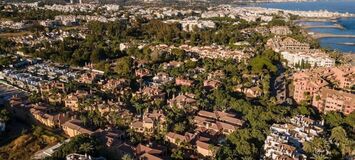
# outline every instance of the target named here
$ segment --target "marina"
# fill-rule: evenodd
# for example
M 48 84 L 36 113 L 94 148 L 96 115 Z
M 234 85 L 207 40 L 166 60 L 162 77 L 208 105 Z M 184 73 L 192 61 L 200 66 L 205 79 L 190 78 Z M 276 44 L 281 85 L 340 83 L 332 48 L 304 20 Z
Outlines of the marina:
M 351 17 L 344 16 L 323 18 L 321 14 L 319 17 L 305 17 L 295 21 L 294 22 L 303 28 L 306 29 L 311 36 L 319 40 L 321 47 L 335 50 L 345 53 L 355 53 L 355 45 L 351 45 L 355 40 L 355 17 L 349 16 Z M 348 1 L 341 0 L 337 1 L 333 1 L 311 2 L 301 2 L 267 3 L 259 5 L 259 6 L 267 8 L 272 8 L 288 10 L 297 11 L 319 11 L 319 13 L 335 12 L 340 13 L 348 14 L 350 15 L 355 13 L 355 1 Z

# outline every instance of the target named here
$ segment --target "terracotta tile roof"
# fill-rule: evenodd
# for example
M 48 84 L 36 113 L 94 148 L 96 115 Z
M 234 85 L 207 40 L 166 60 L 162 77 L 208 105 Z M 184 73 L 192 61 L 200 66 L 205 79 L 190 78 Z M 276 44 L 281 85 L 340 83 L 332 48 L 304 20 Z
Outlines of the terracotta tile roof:
M 145 153 L 138 158 L 141 160 L 163 160 L 163 159 L 156 156 L 152 155 L 148 153 Z
M 93 133 L 94 132 L 82 127 L 81 125 L 81 121 L 76 119 L 72 119 L 74 120 L 70 120 L 66 122 L 63 124 L 62 125 L 63 127 L 67 127 L 77 131 L 83 134 L 89 134 L 89 135 Z
M 208 150 L 211 148 L 209 146 L 211 145 L 208 143 L 203 142 L 198 140 L 197 142 L 196 140 L 196 146 L 204 149 Z

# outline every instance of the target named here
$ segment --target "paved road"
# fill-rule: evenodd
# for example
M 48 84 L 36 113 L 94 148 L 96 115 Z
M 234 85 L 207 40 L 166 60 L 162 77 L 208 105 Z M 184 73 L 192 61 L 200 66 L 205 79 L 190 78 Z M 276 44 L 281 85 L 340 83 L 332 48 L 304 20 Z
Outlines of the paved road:
M 43 149 L 37 152 L 33 155 L 32 159 L 44 159 L 44 158 L 52 156 L 53 153 L 61 146 L 65 143 L 67 143 L 71 140 L 69 139 L 67 139 L 63 142 L 57 143 L 56 145 Z

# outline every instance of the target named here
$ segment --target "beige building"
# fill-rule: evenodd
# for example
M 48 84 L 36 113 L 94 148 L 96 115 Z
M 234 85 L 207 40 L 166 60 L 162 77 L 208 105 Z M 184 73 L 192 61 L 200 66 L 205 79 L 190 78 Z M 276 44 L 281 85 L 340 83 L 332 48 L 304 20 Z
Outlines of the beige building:
M 214 157 L 216 152 L 216 150 L 217 148 L 211 144 L 201 141 L 198 140 L 197 142 L 196 140 L 196 144 L 197 152 L 202 155 L 206 157 Z
M 81 100 L 85 99 L 89 94 L 88 92 L 80 90 L 78 90 L 74 93 L 68 94 L 66 98 L 64 100 L 65 107 L 69 108 L 73 111 L 78 111 L 79 109 L 79 107 Z
M 145 112 L 143 116 L 142 120 L 137 120 L 131 123 L 130 128 L 136 132 L 141 133 L 147 134 L 151 134 L 155 131 L 160 131 L 164 128 L 166 120 L 165 115 L 160 111 L 155 110 L 152 112 Z
M 176 97 L 174 97 L 168 101 L 169 106 L 172 107 L 176 107 L 180 109 L 187 109 L 184 107 L 189 106 L 193 108 L 196 108 L 197 104 L 197 100 L 195 98 L 194 100 L 195 96 L 194 94 L 183 94 L 185 95 L 180 95 Z
M 208 129 L 228 135 L 232 133 L 238 129 L 239 128 L 243 126 L 244 122 L 244 121 L 237 118 L 235 118 L 235 115 L 228 113 L 217 111 L 212 112 L 204 111 L 199 111 L 197 116 L 194 117 L 194 122 L 197 127 L 202 128 Z
M 182 144 L 183 143 L 188 143 L 195 138 L 196 138 L 196 134 L 186 133 L 184 134 L 186 135 L 182 135 L 177 133 L 172 132 L 168 132 L 165 136 L 165 140 L 169 142 L 178 146 Z
M 43 111 L 38 109 L 32 108 L 31 107 L 30 112 L 32 116 L 32 117 L 42 124 L 46 125 L 44 126 L 55 128 L 53 127 L 58 127 L 62 124 L 68 120 L 69 120 L 69 117 L 66 115 L 62 113 L 56 114 L 50 114 L 46 113 Z
M 80 76 L 79 79 L 76 80 L 80 83 L 88 84 L 92 84 L 98 80 L 99 76 L 99 74 L 95 72 L 91 72 L 89 73 L 85 73 Z
M 267 41 L 267 46 L 271 48 L 276 52 L 280 52 L 284 51 L 293 53 L 294 52 L 308 52 L 310 48 L 309 44 L 305 43 L 302 43 L 290 37 L 285 38 L 283 39 L 279 37 L 275 37 L 270 39 Z
M 82 128 L 82 123 L 81 121 L 76 119 L 73 119 L 68 121 L 63 124 L 62 123 L 62 128 L 65 133 L 66 134 L 70 137 L 74 137 L 81 134 L 86 134 L 90 135 L 94 133 L 94 132 L 83 127 Z

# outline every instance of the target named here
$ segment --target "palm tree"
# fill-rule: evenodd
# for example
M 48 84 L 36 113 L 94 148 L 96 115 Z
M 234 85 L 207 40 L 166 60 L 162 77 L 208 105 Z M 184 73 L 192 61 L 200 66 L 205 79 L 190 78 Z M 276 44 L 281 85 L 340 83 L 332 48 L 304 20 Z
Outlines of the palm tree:
M 9 112 L 6 110 L 4 109 L 0 111 L 0 122 L 6 122 L 10 119 L 9 116 Z
M 86 154 L 92 152 L 94 149 L 93 145 L 90 143 L 85 143 L 81 144 L 79 149 Z
M 131 156 L 127 154 L 123 155 L 124 156 L 120 159 L 125 160 L 133 160 Z

